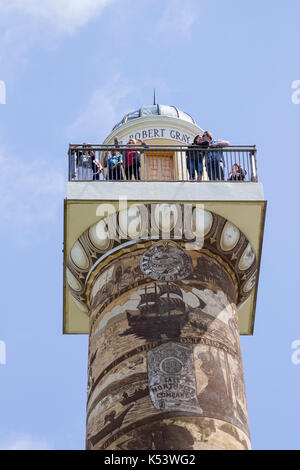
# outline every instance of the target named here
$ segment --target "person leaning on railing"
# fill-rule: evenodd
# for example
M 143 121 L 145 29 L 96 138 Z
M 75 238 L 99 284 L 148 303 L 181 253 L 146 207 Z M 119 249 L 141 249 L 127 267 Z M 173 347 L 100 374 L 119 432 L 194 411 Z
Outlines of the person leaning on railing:
M 206 153 L 205 160 L 206 168 L 209 180 L 224 180 L 224 159 L 223 152 L 219 151 L 212 152 L 208 151 Z M 213 139 L 212 133 L 205 131 L 202 136 L 203 141 L 207 141 L 209 144 L 209 149 L 214 148 L 220 148 L 225 147 L 230 145 L 230 141 L 220 140 L 218 141 Z
M 188 148 L 186 152 L 186 163 L 189 175 L 189 180 L 195 180 L 195 175 L 197 171 L 197 180 L 200 181 L 202 180 L 203 170 L 203 156 L 204 158 L 203 152 L 200 151 L 200 148 L 208 148 L 209 144 L 208 141 L 203 140 L 202 136 L 197 135 L 194 139 L 192 144 Z

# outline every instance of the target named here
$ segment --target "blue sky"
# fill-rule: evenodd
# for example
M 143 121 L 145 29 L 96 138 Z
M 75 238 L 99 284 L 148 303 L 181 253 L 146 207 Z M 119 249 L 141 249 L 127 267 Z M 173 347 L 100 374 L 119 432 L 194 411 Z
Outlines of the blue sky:
M 102 142 L 113 126 L 126 112 L 152 102 L 154 86 L 158 103 L 174 105 L 192 115 L 200 127 L 211 130 L 217 138 L 226 138 L 234 144 L 256 144 L 258 148 L 258 169 L 268 203 L 254 336 L 241 338 L 252 443 L 254 449 L 300 449 L 299 427 L 300 405 L 299 399 L 300 365 L 292 362 L 292 342 L 300 338 L 300 320 L 297 296 L 299 280 L 299 197 L 300 105 L 292 101 L 292 83 L 300 78 L 299 49 L 299 29 L 300 3 L 296 0 L 286 2 L 221 0 L 10 0 L 0 0 L 0 79 L 6 86 L 6 104 L 0 104 L 0 223 L 2 262 L 0 313 L 0 340 L 6 344 L 6 365 L 0 364 L 0 448 L 83 449 L 85 444 L 85 416 L 88 336 L 62 336 L 62 273 L 63 203 L 67 170 L 66 150 L 70 142 Z

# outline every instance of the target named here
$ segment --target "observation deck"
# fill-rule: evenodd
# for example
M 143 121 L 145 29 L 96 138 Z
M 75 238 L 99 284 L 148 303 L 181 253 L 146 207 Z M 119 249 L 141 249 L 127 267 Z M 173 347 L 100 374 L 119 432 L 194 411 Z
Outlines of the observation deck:
M 233 244 L 238 232 L 244 235 L 249 242 L 250 247 L 249 256 L 255 255 L 257 263 L 255 285 L 246 301 L 238 305 L 239 319 L 239 329 L 241 334 L 253 334 L 255 310 L 266 206 L 262 184 L 258 179 L 257 152 L 255 145 L 235 145 L 219 148 L 193 148 L 190 154 L 188 145 L 180 145 L 167 142 L 156 144 L 152 142 L 137 145 L 110 144 L 96 145 L 70 145 L 68 153 L 68 180 L 65 204 L 64 241 L 64 322 L 63 329 L 65 333 L 88 333 L 89 329 L 88 313 L 81 303 L 81 296 L 76 294 L 76 283 L 67 267 L 70 257 L 79 260 L 78 264 L 82 263 L 82 275 L 87 283 L 94 262 L 93 255 L 89 263 L 85 261 L 80 239 L 87 233 L 93 234 L 98 237 L 99 247 L 107 235 L 107 229 L 101 232 L 99 223 L 114 211 L 119 223 L 125 213 L 127 227 L 136 223 L 136 208 L 149 207 L 184 208 L 201 209 L 203 213 L 214 214 L 228 221 L 229 226 L 228 239 L 222 242 L 224 246 Z M 236 255 L 234 249 L 223 248 L 224 253 L 234 264 Z M 122 242 L 125 247 L 140 241 L 128 238 L 126 242 Z M 210 239 L 210 243 L 215 244 L 220 242 Z M 113 131 L 111 139 L 115 136 Z
M 225 148 L 203 149 L 194 148 L 189 152 L 188 146 L 168 145 L 127 146 L 101 145 L 70 145 L 69 152 L 69 162 L 67 199 L 105 200 L 109 197 L 127 196 L 128 200 L 194 200 L 196 196 L 206 200 L 263 200 L 262 184 L 258 182 L 257 162 L 256 157 L 257 152 L 255 146 L 229 146 Z M 83 152 L 94 154 L 92 172 L 84 171 L 80 165 Z M 109 157 L 113 154 L 122 155 L 122 162 L 118 170 L 110 170 Z M 138 153 L 138 159 L 132 158 L 130 172 L 125 155 Z M 236 165 L 243 170 L 243 175 L 238 174 Z M 202 169 L 202 174 L 198 171 Z

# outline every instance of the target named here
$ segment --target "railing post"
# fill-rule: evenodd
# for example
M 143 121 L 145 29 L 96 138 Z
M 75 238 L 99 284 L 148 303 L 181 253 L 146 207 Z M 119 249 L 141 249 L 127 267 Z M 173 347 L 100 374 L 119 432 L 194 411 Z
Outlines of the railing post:
M 250 156 L 251 160 L 251 182 L 256 182 L 258 181 L 257 170 L 256 153 L 256 149 L 255 149 L 251 152 Z
M 68 181 L 72 181 L 72 170 L 71 153 L 71 149 L 69 146 L 68 155 Z

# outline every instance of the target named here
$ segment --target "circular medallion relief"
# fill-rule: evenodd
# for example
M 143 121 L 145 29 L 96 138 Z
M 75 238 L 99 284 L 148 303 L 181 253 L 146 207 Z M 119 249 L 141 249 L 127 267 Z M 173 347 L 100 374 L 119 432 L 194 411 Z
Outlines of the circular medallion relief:
M 66 268 L 66 276 L 68 284 L 74 291 L 81 291 L 82 287 L 82 286 L 78 280 L 69 269 L 70 268 Z
M 253 288 L 255 284 L 257 276 L 257 271 L 255 271 L 247 281 L 244 286 L 242 290 L 246 293 L 250 292 Z
M 124 210 L 119 212 L 119 225 L 122 234 L 124 238 L 128 237 L 128 236 L 132 239 L 138 238 L 141 228 L 141 214 L 138 206 L 131 206 L 128 210 Z
M 179 246 L 172 242 L 158 242 L 146 251 L 144 253 L 141 258 L 140 265 L 141 271 L 147 276 L 154 280 L 167 281 L 173 281 L 183 279 L 192 273 L 193 267 L 190 256 Z
M 227 221 L 223 229 L 220 241 L 220 245 L 222 250 L 226 252 L 232 250 L 237 244 L 240 238 L 240 232 L 238 228 L 234 225 L 228 221 Z
M 193 211 L 192 220 L 192 229 L 195 235 L 196 236 L 200 236 L 200 239 L 201 238 L 205 237 L 210 230 L 212 226 L 213 222 L 213 217 L 211 213 L 211 212 L 204 210 L 201 208 L 196 207 Z
M 77 267 L 81 269 L 86 270 L 89 268 L 89 260 L 85 252 L 83 247 L 79 241 L 76 241 L 71 251 L 71 257 L 73 262 L 76 266 Z
M 92 226 L 89 230 L 89 237 L 93 244 L 96 248 L 102 251 L 104 251 L 108 248 L 110 244 L 110 240 L 108 231 L 107 226 L 104 220 L 101 220 L 96 224 Z
M 155 206 L 154 215 L 155 222 L 157 226 L 163 232 L 168 233 L 173 230 L 177 222 L 178 218 L 178 210 L 180 210 L 180 207 L 174 204 L 159 204 Z
M 178 359 L 174 357 L 170 357 L 163 359 L 160 364 L 160 367 L 161 371 L 167 374 L 176 374 L 180 373 L 183 367 L 183 363 Z
M 249 242 L 241 257 L 239 262 L 238 267 L 241 270 L 247 270 L 253 263 L 255 259 L 255 254 Z

